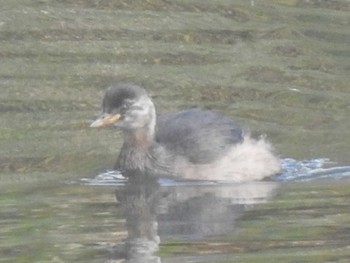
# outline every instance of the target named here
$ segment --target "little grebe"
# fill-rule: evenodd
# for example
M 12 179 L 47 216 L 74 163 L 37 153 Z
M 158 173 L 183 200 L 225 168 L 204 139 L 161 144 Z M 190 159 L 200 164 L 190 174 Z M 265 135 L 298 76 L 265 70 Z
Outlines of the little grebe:
M 134 172 L 139 172 L 158 176 L 182 179 L 203 180 L 223 180 L 239 182 L 257 180 L 277 174 L 281 169 L 280 160 L 274 155 L 271 145 L 262 138 L 254 139 L 244 133 L 240 127 L 229 118 L 207 110 L 191 109 L 175 112 L 157 118 L 154 104 L 144 89 L 136 85 L 128 83 L 120 83 L 108 88 L 104 96 L 102 106 L 102 114 L 90 127 L 102 127 L 114 125 L 123 132 L 124 142 L 114 168 L 126 174 Z

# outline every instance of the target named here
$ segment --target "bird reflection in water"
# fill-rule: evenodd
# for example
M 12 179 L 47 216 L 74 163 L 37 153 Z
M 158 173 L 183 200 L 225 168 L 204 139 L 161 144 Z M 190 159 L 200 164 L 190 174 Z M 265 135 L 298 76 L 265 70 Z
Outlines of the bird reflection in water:
M 161 242 L 169 245 L 168 240 L 191 241 L 199 241 L 204 242 L 210 238 L 220 238 L 226 235 L 231 235 L 235 232 L 239 218 L 245 210 L 257 203 L 265 202 L 273 193 L 277 186 L 276 182 L 254 182 L 237 184 L 198 184 L 192 183 L 167 186 L 161 186 L 156 178 L 143 174 L 136 173 L 128 175 L 129 179 L 125 186 L 119 186 L 116 190 L 117 201 L 121 204 L 125 216 L 128 235 L 122 248 L 116 249 L 114 257 L 118 259 L 124 258 L 121 262 L 136 263 L 157 263 L 162 262 L 156 252 L 159 250 Z
M 128 235 L 127 239 L 125 241 L 125 254 L 126 262 L 139 263 L 155 263 L 161 262 L 159 258 L 153 254 L 158 251 L 160 240 L 158 233 L 157 214 L 157 209 L 160 198 L 160 188 L 156 179 L 143 174 L 129 174 L 129 179 L 125 186 L 126 187 L 117 188 L 116 193 L 117 201 L 122 204 L 124 215 L 126 219 L 126 224 Z

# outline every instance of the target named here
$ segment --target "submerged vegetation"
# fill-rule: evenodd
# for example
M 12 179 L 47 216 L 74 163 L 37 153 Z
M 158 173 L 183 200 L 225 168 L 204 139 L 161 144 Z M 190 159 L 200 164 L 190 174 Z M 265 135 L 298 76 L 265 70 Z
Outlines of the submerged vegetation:
M 67 172 L 84 166 L 88 172 L 99 163 L 90 163 L 98 158 L 102 168 L 111 162 L 117 147 L 118 136 L 106 131 L 92 131 L 87 128 L 89 121 L 99 109 L 100 97 L 104 88 L 114 81 L 125 80 L 143 84 L 155 97 L 159 112 L 185 107 L 198 106 L 221 109 L 258 134 L 266 133 L 282 155 L 297 158 L 328 157 L 340 162 L 348 160 L 350 143 L 345 135 L 350 125 L 347 116 L 349 105 L 349 49 L 350 37 L 347 30 L 349 22 L 349 3 L 345 1 L 304 1 L 300 0 L 272 1 L 198 1 L 59 1 L 51 0 L 30 2 L 17 0 L 1 2 L 2 14 L 0 32 L 0 77 L 2 89 L 0 111 L 3 124 L 0 133 L 2 147 L 0 158 L 9 172 L 36 170 L 35 163 L 40 167 L 43 160 L 54 160 L 46 163 L 46 169 L 58 166 Z M 34 161 L 29 168 L 16 165 L 25 159 Z M 65 166 L 67 153 L 72 165 Z

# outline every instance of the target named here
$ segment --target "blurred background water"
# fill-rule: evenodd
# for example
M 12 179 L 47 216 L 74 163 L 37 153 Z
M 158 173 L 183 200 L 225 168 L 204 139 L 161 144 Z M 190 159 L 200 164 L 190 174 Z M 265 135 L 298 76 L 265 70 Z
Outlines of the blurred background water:
M 350 256 L 349 235 L 349 131 L 350 36 L 349 32 L 350 4 L 347 0 L 281 0 L 255 1 L 157 0 L 139 1 L 3 0 L 0 4 L 0 209 L 0 261 L 5 262 L 132 262 L 147 258 L 152 262 L 296 262 L 347 262 Z M 98 112 L 104 90 L 110 83 L 122 80 L 141 84 L 151 93 L 159 113 L 196 106 L 218 110 L 233 118 L 255 136 L 265 134 L 281 157 L 284 169 L 274 182 L 262 182 L 245 185 L 167 181 L 162 179 L 151 184 L 140 183 L 131 185 L 114 173 L 104 173 L 114 164 L 121 141 L 120 134 L 113 129 L 101 130 L 88 129 L 88 125 Z M 142 210 L 131 209 L 127 204 L 134 204 Z

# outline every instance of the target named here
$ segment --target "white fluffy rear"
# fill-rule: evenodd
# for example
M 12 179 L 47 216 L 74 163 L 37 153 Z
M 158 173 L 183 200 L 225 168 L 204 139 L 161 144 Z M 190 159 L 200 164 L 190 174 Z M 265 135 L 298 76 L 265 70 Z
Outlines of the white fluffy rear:
M 210 164 L 200 165 L 196 165 L 185 163 L 181 164 L 177 163 L 177 172 L 179 177 L 188 179 L 199 180 L 222 180 L 236 182 L 241 182 L 261 180 L 261 179 L 275 175 L 281 170 L 280 158 L 276 157 L 270 144 L 263 138 L 256 140 L 247 135 L 246 135 L 242 143 L 234 146 L 224 157 Z

